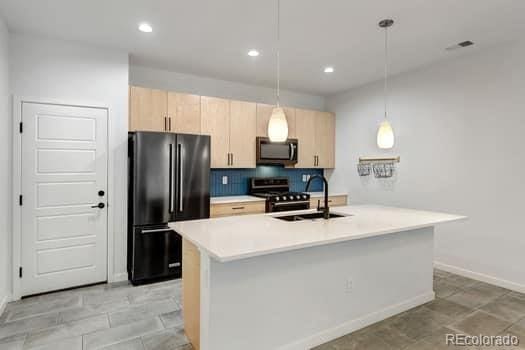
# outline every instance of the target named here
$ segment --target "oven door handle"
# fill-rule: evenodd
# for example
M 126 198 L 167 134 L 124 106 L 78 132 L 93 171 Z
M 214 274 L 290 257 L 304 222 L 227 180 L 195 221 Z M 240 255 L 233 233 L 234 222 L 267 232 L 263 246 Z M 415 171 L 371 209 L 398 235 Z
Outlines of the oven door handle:
M 309 201 L 296 201 L 294 202 L 286 202 L 276 203 L 272 203 L 272 205 L 277 206 L 295 205 L 296 204 L 308 204 L 311 202 Z

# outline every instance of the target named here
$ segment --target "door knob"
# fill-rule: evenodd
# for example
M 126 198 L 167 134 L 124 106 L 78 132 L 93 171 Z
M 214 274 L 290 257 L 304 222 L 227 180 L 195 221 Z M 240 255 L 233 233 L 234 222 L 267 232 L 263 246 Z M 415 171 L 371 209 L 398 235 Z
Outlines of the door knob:
M 91 206 L 91 208 L 96 208 L 103 209 L 105 206 L 105 204 L 101 202 L 96 205 Z

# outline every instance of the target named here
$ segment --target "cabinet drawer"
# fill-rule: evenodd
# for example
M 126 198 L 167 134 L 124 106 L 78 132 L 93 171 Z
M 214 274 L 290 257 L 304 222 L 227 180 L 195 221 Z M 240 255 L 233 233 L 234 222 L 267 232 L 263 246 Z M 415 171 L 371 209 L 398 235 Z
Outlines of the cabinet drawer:
M 347 196 L 345 195 L 341 195 L 339 196 L 329 196 L 329 205 L 330 207 L 339 206 L 343 206 L 347 205 Z M 318 200 L 322 201 L 321 202 L 321 206 L 323 206 L 324 201 L 324 197 L 316 197 L 310 199 L 310 207 L 312 208 L 316 208 L 318 204 Z
M 211 217 L 216 217 L 236 215 L 252 214 L 257 213 L 265 213 L 265 201 L 259 202 L 246 202 L 238 203 L 216 204 L 212 204 L 210 214 Z

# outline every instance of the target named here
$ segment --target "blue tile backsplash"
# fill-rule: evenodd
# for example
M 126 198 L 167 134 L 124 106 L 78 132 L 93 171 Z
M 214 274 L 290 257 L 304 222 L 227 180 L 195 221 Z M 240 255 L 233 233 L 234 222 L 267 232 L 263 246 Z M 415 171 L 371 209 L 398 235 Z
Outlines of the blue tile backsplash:
M 210 188 L 210 193 L 212 197 L 219 196 L 225 196 L 244 195 L 248 194 L 249 188 L 249 179 L 252 177 L 269 177 L 284 176 L 289 178 L 291 191 L 303 192 L 307 183 L 302 181 L 302 175 L 324 174 L 324 169 L 299 169 L 285 168 L 281 166 L 258 166 L 254 169 L 211 169 Z M 323 182 L 317 180 L 312 182 L 310 191 L 323 191 Z M 228 184 L 223 186 L 222 182 L 222 176 L 228 176 Z

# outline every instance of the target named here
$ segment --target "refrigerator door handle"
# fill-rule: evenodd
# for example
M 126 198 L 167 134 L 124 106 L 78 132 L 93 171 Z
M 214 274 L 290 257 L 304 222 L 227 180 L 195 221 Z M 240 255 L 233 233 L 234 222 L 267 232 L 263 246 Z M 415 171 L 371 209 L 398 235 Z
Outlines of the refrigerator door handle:
M 173 144 L 170 144 L 169 147 L 169 192 L 168 190 L 169 198 L 168 197 L 169 204 L 169 211 L 171 214 L 174 210 L 172 197 L 173 199 L 173 190 L 174 186 L 173 177 L 173 165 L 174 167 L 173 160 Z
M 167 228 L 163 229 L 147 229 L 141 230 L 141 234 L 156 233 L 169 232 L 173 232 L 173 229 Z
M 179 171 L 179 207 L 178 211 L 183 213 L 184 209 L 183 205 L 184 191 L 183 193 L 184 185 L 183 187 L 184 180 L 183 175 L 184 177 L 184 168 L 183 170 L 184 162 L 184 149 L 182 144 L 178 144 L 177 147 L 178 145 Z
M 171 190 L 170 195 L 171 193 L 170 200 L 170 213 L 171 213 L 175 212 L 176 194 L 175 196 L 176 190 L 176 170 L 175 170 L 177 162 L 177 156 L 176 154 L 173 150 L 170 154 L 170 161 L 172 165 L 170 175 L 170 182 L 172 183 Z M 175 145 L 171 144 L 170 147 L 174 146 Z

